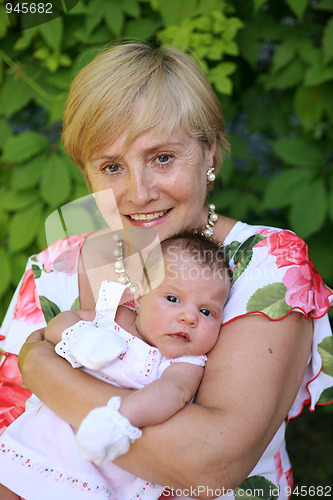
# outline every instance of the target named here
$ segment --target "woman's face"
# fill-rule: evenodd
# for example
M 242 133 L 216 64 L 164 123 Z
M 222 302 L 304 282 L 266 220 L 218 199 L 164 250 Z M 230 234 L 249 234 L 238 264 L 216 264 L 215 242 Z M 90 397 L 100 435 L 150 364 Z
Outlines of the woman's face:
M 85 176 L 93 192 L 112 189 L 123 226 L 150 227 L 158 232 L 160 240 L 186 229 L 190 229 L 203 226 L 206 222 L 207 215 L 204 206 L 207 188 L 207 171 L 213 164 L 215 145 L 203 148 L 199 141 L 190 137 L 180 128 L 175 129 L 167 138 L 154 127 L 140 134 L 125 148 L 126 131 L 97 157 L 92 159 L 85 167 Z M 103 205 L 104 215 L 107 204 L 104 199 Z M 107 198 L 107 194 L 101 196 Z

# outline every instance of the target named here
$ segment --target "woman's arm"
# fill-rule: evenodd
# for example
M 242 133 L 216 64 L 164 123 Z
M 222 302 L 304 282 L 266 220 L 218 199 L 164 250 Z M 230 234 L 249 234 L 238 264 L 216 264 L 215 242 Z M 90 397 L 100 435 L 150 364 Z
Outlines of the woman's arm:
M 204 374 L 195 403 L 188 405 L 165 423 L 143 429 L 143 438 L 134 443 L 129 452 L 115 461 L 118 465 L 138 476 L 159 484 L 181 489 L 202 486 L 213 488 L 234 488 L 244 480 L 253 468 L 285 418 L 296 396 L 306 368 L 312 341 L 312 319 L 306 319 L 299 313 L 293 312 L 281 321 L 271 321 L 260 315 L 253 315 L 237 319 L 224 326 L 216 345 L 209 355 Z M 129 393 L 122 389 L 116 389 L 71 368 L 66 361 L 60 359 L 51 350 L 37 344 L 35 349 L 24 347 L 20 358 L 24 381 L 47 405 L 77 428 L 90 409 L 105 405 L 110 397 L 117 395 L 124 397 Z

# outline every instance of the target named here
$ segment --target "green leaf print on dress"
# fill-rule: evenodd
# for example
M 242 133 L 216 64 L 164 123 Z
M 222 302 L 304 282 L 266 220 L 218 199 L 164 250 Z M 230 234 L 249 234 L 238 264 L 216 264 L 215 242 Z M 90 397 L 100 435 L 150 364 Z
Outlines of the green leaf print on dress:
M 235 500 L 247 499 L 248 500 L 274 500 L 278 499 L 280 487 L 276 485 L 264 477 L 259 475 L 258 475 L 247 478 L 238 488 L 237 487 L 234 491 Z
M 281 283 L 276 283 L 267 285 L 257 290 L 250 298 L 246 307 L 246 311 L 249 312 L 259 311 L 268 315 L 272 319 L 279 319 L 286 315 L 291 308 L 285 301 L 285 295 L 287 288 Z
M 228 245 L 224 245 L 220 248 L 222 249 L 226 260 L 229 261 L 231 260 L 237 249 L 240 245 L 240 242 L 236 241 L 234 241 Z
M 256 234 L 247 239 L 244 243 L 240 244 L 238 241 L 234 241 L 230 244 L 223 247 L 223 250 L 227 260 L 229 261 L 233 258 L 235 267 L 233 268 L 232 282 L 235 282 L 238 277 L 243 273 L 248 266 L 252 259 L 253 255 L 253 247 L 260 241 L 267 236 Z
M 41 307 L 45 318 L 45 320 L 47 323 L 54 317 L 61 312 L 58 306 L 53 302 L 48 299 L 44 296 L 40 296 L 39 298 Z
M 318 351 L 321 357 L 322 361 L 322 371 L 328 375 L 333 376 L 333 337 L 325 337 L 318 345 Z

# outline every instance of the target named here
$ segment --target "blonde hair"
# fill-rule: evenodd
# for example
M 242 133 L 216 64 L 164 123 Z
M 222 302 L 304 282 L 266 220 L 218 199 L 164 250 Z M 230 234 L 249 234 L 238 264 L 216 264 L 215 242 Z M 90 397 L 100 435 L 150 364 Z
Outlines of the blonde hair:
M 142 132 L 152 127 L 156 127 L 168 136 L 179 125 L 190 136 L 198 139 L 205 145 L 211 145 L 216 141 L 216 149 L 214 164 L 216 171 L 220 168 L 225 152 L 228 148 L 224 130 L 224 121 L 218 100 L 202 70 L 190 57 L 178 49 L 162 47 L 155 49 L 143 43 L 131 43 L 119 44 L 106 49 L 94 58 L 78 75 L 72 83 L 64 114 L 62 138 L 64 149 L 72 160 L 83 170 L 86 163 L 94 158 L 113 142 L 129 127 L 126 141 L 129 142 Z M 137 106 L 141 98 L 145 99 L 144 112 L 137 117 Z

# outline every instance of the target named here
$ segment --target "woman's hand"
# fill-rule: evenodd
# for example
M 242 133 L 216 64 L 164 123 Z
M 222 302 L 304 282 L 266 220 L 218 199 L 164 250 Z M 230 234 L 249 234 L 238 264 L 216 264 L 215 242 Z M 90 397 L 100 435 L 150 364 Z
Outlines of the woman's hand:
M 44 339 L 44 335 L 45 327 L 35 331 L 27 337 L 27 338 L 20 351 L 18 358 L 18 365 L 22 375 L 23 379 L 24 370 L 26 363 L 29 363 L 31 356 L 31 351 L 34 349 L 39 348 L 39 353 L 41 350 L 41 346 L 43 349 L 46 347 L 46 343 Z M 35 351 L 34 354 L 38 354 Z

